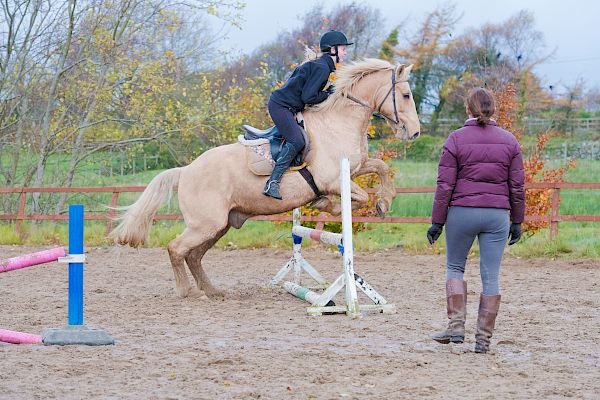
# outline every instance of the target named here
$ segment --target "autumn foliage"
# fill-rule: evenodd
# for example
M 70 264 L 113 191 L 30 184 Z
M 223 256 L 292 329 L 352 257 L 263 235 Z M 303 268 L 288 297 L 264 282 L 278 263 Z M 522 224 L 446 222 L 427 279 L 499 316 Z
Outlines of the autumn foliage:
M 527 154 L 524 150 L 524 158 L 525 180 L 526 184 L 534 182 L 547 182 L 554 183 L 563 181 L 564 175 L 570 168 L 574 168 L 576 164 L 574 160 L 568 161 L 564 166 L 557 168 L 551 168 L 547 167 L 542 157 L 543 151 L 549 139 L 557 133 L 555 131 L 549 130 L 537 135 L 535 147 Z M 516 91 L 515 86 L 509 82 L 504 89 L 495 93 L 497 102 L 497 121 L 499 126 L 513 133 L 518 140 L 522 143 L 523 128 L 515 127 L 515 115 L 517 114 Z M 526 215 L 533 216 L 547 216 L 551 211 L 551 199 L 552 189 L 528 189 L 526 193 Z M 531 221 L 524 224 L 524 231 L 533 234 L 548 226 L 548 221 Z

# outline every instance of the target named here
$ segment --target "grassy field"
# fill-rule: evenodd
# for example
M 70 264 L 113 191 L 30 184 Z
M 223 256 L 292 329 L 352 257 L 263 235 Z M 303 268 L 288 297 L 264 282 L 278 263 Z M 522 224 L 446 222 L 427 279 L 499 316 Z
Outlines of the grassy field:
M 600 224 L 588 223 L 560 223 L 559 236 L 555 241 L 549 241 L 547 230 L 525 239 L 519 244 L 508 249 L 509 254 L 526 257 L 537 256 L 555 257 L 560 256 L 585 257 L 600 257 Z M 356 234 L 355 245 L 358 251 L 400 248 L 411 254 L 436 252 L 443 252 L 443 237 L 437 246 L 431 248 L 426 241 L 425 234 L 428 224 L 366 224 L 363 230 Z M 273 247 L 291 248 L 290 224 L 250 221 L 240 230 L 233 229 L 216 245 L 221 248 L 240 248 Z M 17 234 L 13 223 L 0 223 L 0 244 L 45 244 L 66 243 L 67 233 L 66 223 L 24 224 L 26 236 L 21 239 Z M 432 161 L 424 162 L 397 160 L 394 164 L 396 185 L 405 187 L 420 186 L 435 186 L 438 165 Z M 562 190 L 561 214 L 600 214 L 600 190 Z M 430 216 L 433 194 L 399 194 L 393 204 L 390 215 L 397 216 Z M 77 179 L 77 185 L 95 186 L 124 185 L 145 185 L 160 171 L 150 171 L 122 177 L 91 176 L 93 171 L 91 167 L 88 177 L 85 173 Z M 183 222 L 157 222 L 151 233 L 150 246 L 163 246 L 183 230 Z M 598 181 L 600 174 L 600 161 L 580 161 L 576 169 L 568 172 L 567 180 L 577 182 Z M 100 246 L 108 243 L 105 237 L 105 222 L 86 222 L 86 245 L 91 246 Z M 69 202 L 83 202 L 90 212 L 105 212 L 104 205 L 109 203 L 110 195 L 95 197 L 79 194 L 70 196 Z M 178 212 L 176 197 L 162 208 L 162 212 Z M 129 204 L 137 198 L 137 194 L 125 194 L 120 201 L 121 205 Z
M 399 187 L 435 186 L 437 175 L 437 164 L 433 162 L 420 162 L 401 160 L 394 163 L 396 168 L 395 184 Z M 600 190 L 565 189 L 561 191 L 561 214 L 600 214 Z M 392 214 L 400 216 L 430 216 L 433 194 L 399 194 L 394 203 Z M 564 180 L 575 182 L 600 182 L 600 161 L 580 160 L 576 168 L 569 171 Z M 559 162 L 547 163 L 551 167 L 562 166 Z

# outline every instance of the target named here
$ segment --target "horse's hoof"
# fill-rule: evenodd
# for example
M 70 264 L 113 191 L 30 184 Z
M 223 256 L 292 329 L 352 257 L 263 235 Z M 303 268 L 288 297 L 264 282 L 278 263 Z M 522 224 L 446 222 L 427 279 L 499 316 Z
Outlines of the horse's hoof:
M 189 295 L 190 298 L 199 299 L 208 299 L 205 292 L 197 288 L 194 288 L 190 290 Z
M 388 210 L 388 208 L 385 201 L 383 200 L 378 200 L 376 204 L 376 209 L 379 217 L 383 219 L 385 216 L 385 215 Z
M 218 300 L 224 300 L 226 296 L 225 297 L 225 292 L 221 290 L 212 290 L 206 292 L 207 296 L 211 299 Z
M 185 288 L 183 289 L 177 288 L 175 289 L 177 297 L 182 298 L 182 299 L 188 297 L 189 293 L 190 295 L 191 288 Z
M 328 198 L 324 197 L 320 197 L 314 201 L 308 206 L 311 207 L 309 208 L 322 210 L 329 206 L 331 202 L 330 202 Z

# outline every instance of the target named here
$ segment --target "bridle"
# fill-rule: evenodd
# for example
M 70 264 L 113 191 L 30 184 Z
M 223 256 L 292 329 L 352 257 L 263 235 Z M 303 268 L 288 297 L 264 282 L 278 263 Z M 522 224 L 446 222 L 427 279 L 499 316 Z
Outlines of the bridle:
M 397 83 L 406 82 L 406 80 L 400 81 L 396 81 L 396 73 L 395 68 L 392 68 L 391 84 L 390 88 L 381 102 L 377 108 L 373 108 L 365 102 L 349 94 L 345 95 L 348 99 L 362 106 L 371 110 L 372 114 L 382 118 L 389 122 L 397 125 L 398 124 L 402 123 L 404 129 L 406 129 L 403 122 L 399 119 L 396 101 L 396 92 L 395 87 Z M 390 95 L 390 92 L 392 95 L 392 99 L 394 114 L 395 119 L 390 118 L 381 112 L 381 108 L 387 99 Z

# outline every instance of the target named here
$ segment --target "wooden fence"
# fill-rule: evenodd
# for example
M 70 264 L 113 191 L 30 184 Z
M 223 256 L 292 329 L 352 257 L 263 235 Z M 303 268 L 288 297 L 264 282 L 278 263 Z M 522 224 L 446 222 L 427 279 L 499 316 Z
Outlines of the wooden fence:
M 146 186 L 115 186 L 113 187 L 82 187 L 60 188 L 0 188 L 0 194 L 19 194 L 17 214 L 0 214 L 0 220 L 16 221 L 16 230 L 22 235 L 21 222 L 29 220 L 68 220 L 68 214 L 26 214 L 27 196 L 32 193 L 112 193 L 110 207 L 117 207 L 120 194 L 125 193 L 142 192 Z M 561 215 L 559 207 L 560 203 L 561 189 L 600 189 L 600 182 L 590 182 L 580 183 L 568 182 L 554 183 L 541 182 L 527 184 L 525 189 L 551 189 L 551 212 L 544 216 L 526 216 L 526 221 L 547 221 L 550 225 L 550 238 L 557 238 L 559 222 L 570 221 L 581 221 L 600 222 L 600 215 Z M 352 222 L 375 223 L 430 223 L 430 217 L 387 217 L 383 218 L 354 216 Z M 86 220 L 107 220 L 107 233 L 112 229 L 113 220 L 118 214 L 109 208 L 106 213 L 89 213 L 84 216 Z M 435 187 L 401 187 L 396 189 L 397 194 L 418 193 L 435 193 Z M 339 222 L 341 217 L 327 216 L 302 216 L 303 221 L 322 223 L 329 222 Z M 250 218 L 254 220 L 277 221 L 291 221 L 292 216 L 280 214 L 267 216 L 257 216 Z M 177 220 L 182 219 L 182 215 L 177 213 L 157 214 L 154 220 Z M 368 189 L 369 192 L 374 193 L 376 189 Z
M 566 129 L 572 131 L 591 131 L 600 132 L 600 118 L 595 117 L 593 118 L 573 118 L 561 121 L 557 121 L 548 119 L 530 118 L 526 118 L 525 121 L 527 130 L 534 131 L 538 131 L 547 129 L 556 125 L 562 125 Z
M 544 131 L 550 128 L 558 128 L 565 131 L 572 132 L 586 131 L 593 132 L 600 132 L 600 118 L 595 117 L 591 118 L 573 118 L 566 120 L 559 120 L 536 118 L 524 118 L 525 133 L 529 134 L 533 134 Z M 441 118 L 437 120 L 437 133 L 447 132 L 453 128 L 462 126 L 464 120 L 458 119 Z M 425 115 L 421 115 L 421 119 L 424 123 L 426 129 L 430 120 L 430 116 Z

